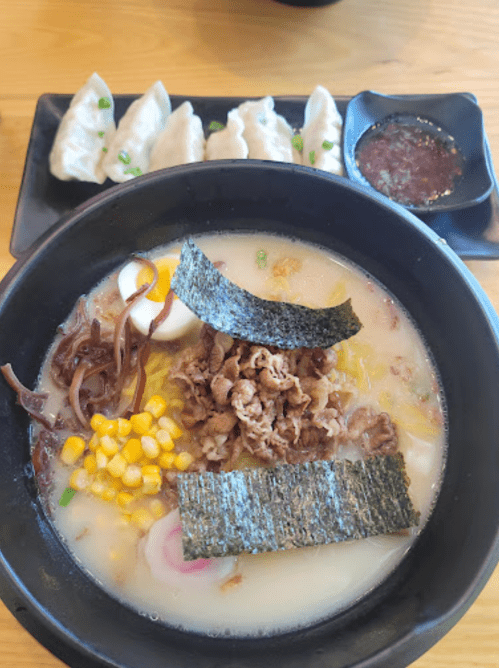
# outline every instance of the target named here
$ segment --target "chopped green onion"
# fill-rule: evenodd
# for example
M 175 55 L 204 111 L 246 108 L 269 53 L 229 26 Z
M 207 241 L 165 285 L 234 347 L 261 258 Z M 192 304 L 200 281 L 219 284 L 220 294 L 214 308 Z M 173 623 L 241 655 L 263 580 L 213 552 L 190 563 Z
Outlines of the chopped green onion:
M 124 172 L 124 174 L 131 174 L 134 176 L 138 176 L 142 175 L 142 171 L 140 167 L 133 167 L 126 169 Z
M 118 155 L 118 159 L 126 165 L 130 164 L 131 162 L 131 158 L 127 152 L 125 151 L 121 151 Z
M 257 264 L 260 269 L 264 269 L 266 267 L 267 261 L 267 255 L 265 251 L 263 250 L 259 250 L 256 254 L 256 260 Z
M 322 144 L 322 148 L 326 150 L 330 150 L 332 149 L 334 145 L 333 142 L 327 141 L 329 140 L 324 140 Z
M 107 109 L 111 107 L 111 103 L 110 99 L 106 97 L 103 97 L 99 99 L 98 103 L 98 107 L 101 109 Z
M 224 129 L 224 125 L 221 123 L 217 121 L 211 121 L 211 122 L 209 125 L 209 130 L 211 131 L 215 131 Z
M 59 501 L 59 505 L 63 507 L 66 507 L 70 502 L 76 492 L 77 491 L 71 488 L 66 488 L 63 493 Z
M 310 151 L 309 156 L 309 160 L 312 166 L 313 165 L 314 165 L 316 160 L 316 156 L 315 151 Z
M 108 152 L 108 148 L 104 147 L 103 146 L 102 151 L 106 153 Z
M 105 132 L 103 131 L 99 131 L 98 134 L 98 136 L 102 138 L 103 137 L 104 137 Z
M 294 135 L 292 139 L 292 146 L 297 150 L 301 152 L 303 149 L 303 138 L 299 135 Z

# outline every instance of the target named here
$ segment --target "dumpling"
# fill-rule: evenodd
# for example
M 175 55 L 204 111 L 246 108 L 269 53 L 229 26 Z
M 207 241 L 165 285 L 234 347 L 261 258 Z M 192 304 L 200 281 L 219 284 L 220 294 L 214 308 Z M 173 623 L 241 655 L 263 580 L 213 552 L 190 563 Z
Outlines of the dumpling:
M 108 145 L 116 129 L 114 118 L 114 101 L 108 86 L 98 74 L 94 73 L 74 96 L 67 111 L 60 122 L 49 157 L 50 172 L 61 180 L 76 180 L 94 182 L 101 184 L 106 180 L 106 174 L 102 167 L 104 157 L 103 148 Z
M 186 164 L 204 160 L 205 139 L 201 119 L 195 114 L 191 103 L 187 101 L 179 106 L 168 118 L 164 129 L 157 138 L 152 150 L 149 168 L 149 172 L 181 164 Z
M 113 139 L 110 143 L 103 164 L 104 171 L 114 182 L 124 182 L 148 171 L 152 147 L 165 126 L 168 117 L 171 112 L 170 98 L 161 81 L 157 81 L 138 99 L 132 103 L 121 120 Z
M 247 159 L 249 152 L 248 145 L 243 135 L 244 131 L 244 122 L 237 108 L 230 111 L 227 116 L 227 123 L 225 128 L 214 132 L 209 136 L 206 142 L 205 155 L 206 160 L 229 159 Z
M 272 97 L 268 96 L 260 100 L 243 102 L 238 108 L 239 113 L 244 123 L 244 129 L 243 136 L 248 146 L 249 153 L 248 157 L 252 159 L 260 159 L 287 162 L 302 162 L 294 151 L 292 144 L 293 131 L 285 119 L 274 111 L 274 101 Z
M 341 144 L 342 118 L 338 111 L 334 100 L 330 93 L 322 86 L 317 86 L 309 98 L 305 107 L 304 124 L 301 133 L 303 140 L 302 164 L 314 167 L 340 176 L 343 172 L 341 154 Z

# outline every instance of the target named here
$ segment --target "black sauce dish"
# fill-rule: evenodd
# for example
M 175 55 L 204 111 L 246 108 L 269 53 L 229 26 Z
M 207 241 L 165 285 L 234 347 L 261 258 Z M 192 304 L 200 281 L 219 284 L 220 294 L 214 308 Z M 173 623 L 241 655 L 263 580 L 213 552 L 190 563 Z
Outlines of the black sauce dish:
M 423 134 L 427 132 L 445 145 L 449 138 L 453 139 L 462 156 L 462 174 L 454 180 L 452 192 L 428 202 L 413 204 L 405 204 L 406 208 L 417 215 L 432 214 L 467 209 L 483 202 L 490 194 L 494 186 L 493 168 L 487 155 L 485 133 L 482 112 L 474 97 L 468 94 L 397 96 L 384 95 L 370 91 L 364 91 L 351 99 L 347 106 L 343 134 L 343 154 L 346 171 L 350 179 L 373 188 L 359 167 L 359 149 L 368 137 L 372 136 L 391 121 L 415 124 Z
M 301 166 L 253 161 L 192 164 L 148 175 L 112 188 L 79 207 L 23 256 L 0 284 L 0 363 L 10 362 L 23 383 L 33 388 L 46 350 L 78 297 L 133 254 L 189 235 L 218 230 L 268 231 L 317 243 L 352 260 L 384 284 L 408 310 L 422 332 L 438 366 L 448 406 L 449 447 L 442 485 L 433 513 L 413 548 L 387 580 L 347 609 L 316 625 L 286 634 L 260 638 L 215 638 L 176 630 L 141 615 L 109 596 L 76 564 L 46 518 L 38 500 L 29 455 L 29 421 L 10 388 L 1 378 L 0 395 L 3 464 L 0 471 L 0 500 L 3 510 L 0 538 L 0 590 L 2 599 L 21 624 L 61 660 L 73 667 L 170 668 L 350 668 L 406 667 L 435 643 L 460 619 L 484 586 L 499 560 L 499 319 L 484 293 L 458 256 L 416 217 L 371 189 Z

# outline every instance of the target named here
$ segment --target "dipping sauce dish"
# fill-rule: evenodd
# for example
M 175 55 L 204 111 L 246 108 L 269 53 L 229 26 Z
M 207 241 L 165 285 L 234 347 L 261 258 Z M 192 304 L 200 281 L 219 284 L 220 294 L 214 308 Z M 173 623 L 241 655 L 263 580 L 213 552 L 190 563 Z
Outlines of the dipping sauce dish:
M 482 113 L 472 96 L 458 94 L 427 96 L 387 96 L 365 90 L 348 103 L 344 127 L 343 150 L 346 172 L 352 180 L 376 189 L 416 214 L 464 209 L 480 203 L 489 195 L 493 187 L 493 178 L 490 165 L 486 155 Z

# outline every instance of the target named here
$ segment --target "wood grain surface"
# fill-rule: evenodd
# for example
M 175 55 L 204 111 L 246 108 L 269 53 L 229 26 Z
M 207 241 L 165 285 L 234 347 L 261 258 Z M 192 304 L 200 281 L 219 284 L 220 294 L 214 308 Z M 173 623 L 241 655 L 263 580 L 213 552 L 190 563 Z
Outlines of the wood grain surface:
M 0 0 L 0 277 L 6 273 L 15 260 L 9 255 L 9 240 L 36 101 L 42 93 L 74 93 L 95 70 L 107 81 L 113 93 L 141 93 L 158 78 L 172 95 L 307 95 L 320 83 L 334 94 L 352 95 L 367 88 L 384 93 L 436 93 L 469 91 L 475 94 L 483 110 L 493 157 L 499 162 L 499 2 L 495 0 L 343 0 L 326 7 L 307 9 L 287 6 L 271 0 L 73 0 Z M 499 568 L 493 575 L 472 607 L 443 640 L 413 664 L 417 668 L 499 668 Z M 64 665 L 33 639 L 0 602 L 0 667 L 11 668 L 54 668 Z M 499 310 L 499 261 L 472 262 L 467 263 Z

